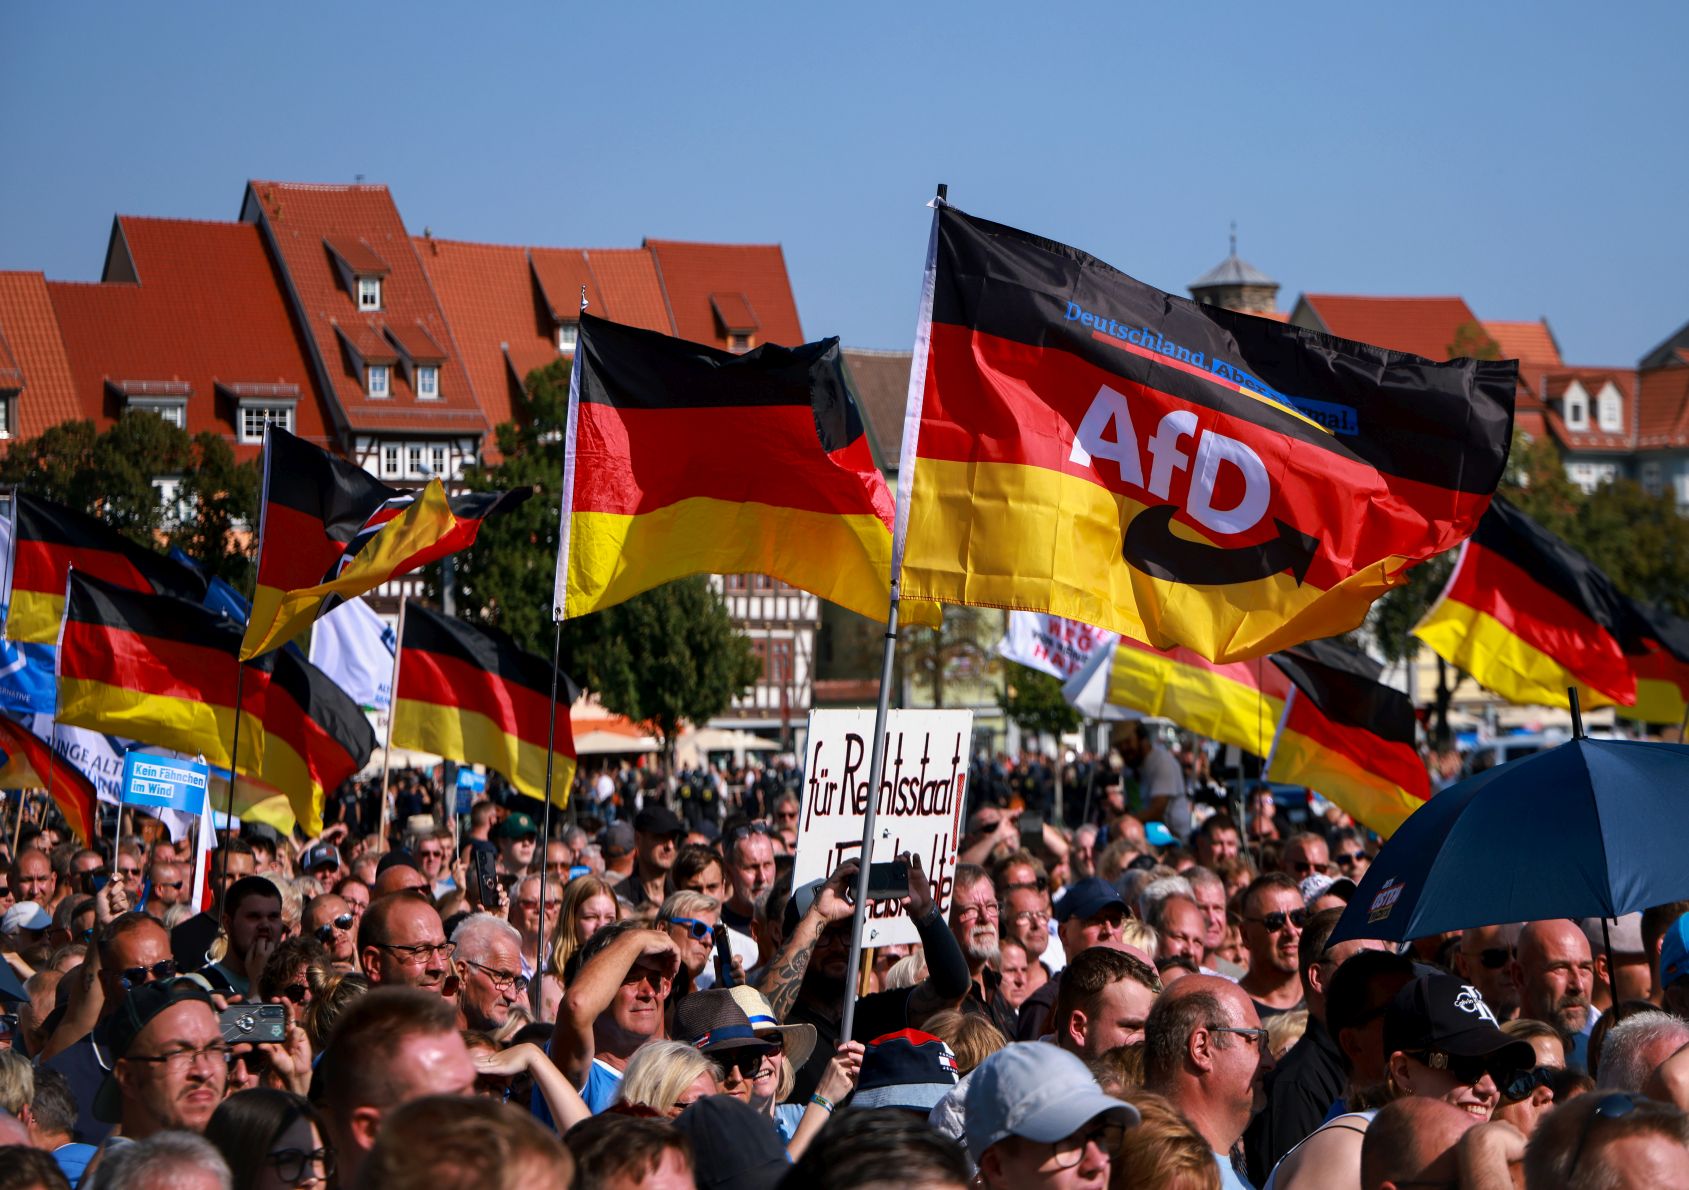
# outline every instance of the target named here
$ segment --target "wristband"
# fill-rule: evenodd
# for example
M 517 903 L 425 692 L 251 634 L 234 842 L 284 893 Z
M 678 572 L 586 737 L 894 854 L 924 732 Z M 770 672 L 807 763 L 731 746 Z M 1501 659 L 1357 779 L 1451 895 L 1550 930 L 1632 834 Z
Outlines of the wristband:
M 817 1092 L 812 1095 L 809 1102 L 822 1108 L 829 1114 L 833 1113 L 835 1109 L 835 1105 L 827 1098 Z

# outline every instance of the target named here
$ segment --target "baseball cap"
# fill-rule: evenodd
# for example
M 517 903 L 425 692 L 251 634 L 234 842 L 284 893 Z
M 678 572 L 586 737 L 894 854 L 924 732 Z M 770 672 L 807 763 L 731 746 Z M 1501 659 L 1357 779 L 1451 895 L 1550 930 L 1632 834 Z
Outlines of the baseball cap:
M 1521 1071 L 1535 1066 L 1535 1051 L 1528 1041 L 1512 1038 L 1500 1029 L 1495 1016 L 1476 988 L 1449 974 L 1433 974 L 1418 977 L 1402 987 L 1384 1009 L 1383 1052 L 1426 1053 L 1433 1068 L 1444 1064 L 1437 1059 L 1477 1057 L 1495 1058 L 1494 1066 L 1511 1065 Z
M 601 846 L 606 849 L 614 849 L 624 855 L 633 851 L 635 843 L 634 829 L 623 820 L 612 824 L 604 830 L 601 840 Z
M 955 1055 L 941 1038 L 919 1030 L 907 1029 L 881 1036 L 870 1042 L 865 1052 L 852 1105 L 861 1108 L 898 1108 L 928 1112 L 958 1083 L 958 1073 Z
M 965 1111 L 968 1156 L 976 1163 L 991 1146 L 1012 1135 L 1040 1143 L 1053 1143 L 1072 1135 L 1101 1114 L 1116 1113 L 1124 1122 L 1134 1125 L 1141 1119 L 1136 1108 L 1103 1092 L 1080 1057 L 1045 1042 L 1012 1043 L 989 1057 L 971 1073 Z
M 675 1121 L 676 1127 L 690 1139 L 693 1153 L 693 1173 L 698 1190 L 774 1190 L 792 1166 L 776 1131 L 769 1126 L 769 1118 L 739 1100 L 722 1094 L 701 1099 L 686 1108 Z
M 814 879 L 794 888 L 783 911 L 783 937 L 790 938 L 802 917 L 808 911 L 825 881 L 821 879 Z
M 508 815 L 495 829 L 492 833 L 494 837 L 504 839 L 518 839 L 526 837 L 538 838 L 538 830 L 532 818 L 524 812 L 516 811 Z
M 1313 873 L 1300 882 L 1299 888 L 1305 903 L 1310 905 L 1319 898 L 1326 895 L 1334 895 L 1347 902 L 1357 888 L 1356 882 L 1346 877 L 1335 878 L 1322 873 Z
M 1672 923 L 1663 937 L 1659 955 L 1660 969 L 1660 983 L 1662 988 L 1689 974 L 1689 914 L 1684 914 Z
M 1645 955 L 1641 928 L 1642 914 L 1638 911 L 1615 918 L 1605 919 L 1613 953 L 1617 955 Z M 1594 953 L 1602 954 L 1605 944 L 1603 937 L 1603 920 L 1600 916 L 1582 919 L 1581 926 Z
M 215 1009 L 204 981 L 196 976 L 181 976 L 171 979 L 154 981 L 129 990 L 115 1012 L 95 1030 L 95 1040 L 105 1048 L 111 1064 L 94 1097 L 93 1111 L 96 1118 L 109 1123 L 120 1122 L 122 1109 L 121 1092 L 114 1073 L 116 1062 L 126 1056 L 136 1037 L 150 1021 L 168 1008 L 189 1001 L 203 1003 L 211 1012 Z
M 1153 821 L 1145 824 L 1145 832 L 1147 843 L 1158 848 L 1174 844 L 1177 840 L 1166 825 L 1159 821 Z
M 301 858 L 301 868 L 307 872 L 321 869 L 326 870 L 337 870 L 340 865 L 340 857 L 335 845 L 328 843 L 318 843 L 306 849 Z
M 1088 918 L 1111 906 L 1118 906 L 1124 911 L 1125 902 L 1114 885 L 1098 877 L 1088 877 L 1071 886 L 1061 897 L 1054 908 L 1058 922 L 1065 922 L 1075 917 Z
M 637 833 L 660 836 L 685 833 L 685 826 L 677 816 L 665 806 L 657 804 L 643 808 L 634 819 L 634 829 Z
M 39 903 L 32 901 L 22 901 L 8 908 L 0 922 L 0 932 L 9 935 L 24 930 L 46 930 L 52 923 L 52 918 Z

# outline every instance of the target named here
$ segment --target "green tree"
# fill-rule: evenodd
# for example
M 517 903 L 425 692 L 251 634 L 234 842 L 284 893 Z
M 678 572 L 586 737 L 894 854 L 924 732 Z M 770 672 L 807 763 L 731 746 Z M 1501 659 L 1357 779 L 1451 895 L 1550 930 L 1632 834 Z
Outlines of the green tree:
M 682 722 L 702 723 L 724 711 L 761 673 L 749 641 L 737 632 L 719 596 L 701 576 L 670 583 L 600 612 L 565 621 L 562 644 L 564 669 L 599 697 L 606 709 L 651 726 L 664 743 L 664 760 L 672 767 L 674 741 Z M 566 414 L 570 361 L 560 359 L 526 378 L 521 422 L 500 424 L 495 431 L 499 462 L 466 472 L 466 482 L 474 491 L 533 487 L 535 495 L 514 511 L 483 524 L 475 547 L 456 557 L 454 584 L 460 615 L 496 625 L 533 651 L 549 657 L 553 641 L 552 611 L 562 471 L 561 434 Z
M 998 700 L 1007 717 L 1029 735 L 1056 736 L 1076 730 L 1083 722 L 1083 716 L 1063 698 L 1063 683 L 1057 678 L 1042 671 L 1021 665 L 1010 667 L 1006 688 Z

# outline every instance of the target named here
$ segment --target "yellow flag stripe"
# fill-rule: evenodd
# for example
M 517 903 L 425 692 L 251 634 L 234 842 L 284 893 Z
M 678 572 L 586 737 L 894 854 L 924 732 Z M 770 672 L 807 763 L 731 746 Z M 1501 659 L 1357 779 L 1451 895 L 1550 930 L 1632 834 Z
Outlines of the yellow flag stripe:
M 1412 632 L 1438 655 L 1468 674 L 1481 685 L 1510 702 L 1521 705 L 1539 705 L 1569 708 L 1568 686 L 1577 685 L 1582 707 L 1613 705 L 1613 699 L 1575 681 L 1559 661 L 1535 648 L 1487 613 L 1463 603 L 1445 597 Z
M 1110 676 L 1108 702 L 1141 711 L 1145 715 L 1167 718 L 1184 728 L 1259 756 L 1266 756 L 1272 749 L 1276 727 L 1283 710 L 1283 701 L 1221 675 L 1134 648 L 1121 647 L 1116 650 Z
M 192 755 L 203 753 L 209 762 L 225 768 L 229 763 L 228 750 L 233 737 L 234 709 L 112 686 L 89 679 L 62 678 L 59 683 L 57 721 L 131 739 Z M 267 745 L 262 722 L 252 712 L 243 710 L 240 746 L 243 770 L 261 762 Z
M 1287 730 L 1279 736 L 1267 777 L 1271 781 L 1307 786 L 1338 806 L 1367 828 L 1387 838 L 1423 803 L 1392 784 L 1361 768 L 1348 757 L 1324 747 L 1295 731 Z
M 410 699 L 397 699 L 393 709 L 392 736 L 394 746 L 428 752 L 464 763 L 483 764 L 504 776 L 525 795 L 543 801 L 545 785 L 546 749 L 502 730 L 489 716 L 478 712 Z M 575 759 L 557 751 L 554 758 L 552 792 L 554 805 L 566 808 L 576 766 Z

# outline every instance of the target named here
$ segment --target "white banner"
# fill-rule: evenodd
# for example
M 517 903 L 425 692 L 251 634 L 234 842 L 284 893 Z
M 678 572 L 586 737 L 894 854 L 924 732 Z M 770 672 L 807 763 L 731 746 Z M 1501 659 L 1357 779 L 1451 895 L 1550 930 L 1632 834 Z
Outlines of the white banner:
M 49 731 L 55 753 L 94 784 L 99 802 L 120 806 L 125 753 L 135 747 L 173 758 L 179 754 L 158 748 L 148 748 L 133 741 L 78 727 L 57 723 L 50 715 L 38 714 L 32 718 L 31 729 L 40 739 L 47 740 Z M 171 809 L 150 807 L 145 810 L 164 823 L 173 841 L 179 842 L 196 829 L 198 815 L 187 815 Z
M 391 688 L 396 640 L 395 631 L 360 598 L 343 603 L 318 620 L 313 628 L 309 660 L 362 707 L 384 710 L 391 704 Z
M 1014 611 L 1009 614 L 1007 632 L 997 650 L 1005 658 L 1044 672 L 1066 681 L 1082 670 L 1096 652 L 1112 644 L 1118 638 L 1115 632 L 1044 613 Z
M 1087 718 L 1105 720 L 1131 720 L 1143 718 L 1137 711 L 1109 700 L 1113 661 L 1119 643 L 1117 638 L 1094 651 L 1080 670 L 1067 680 L 1063 688 L 1063 696 L 1067 702 Z
M 888 738 L 876 814 L 872 859 L 884 863 L 907 851 L 917 855 L 941 911 L 947 915 L 953 887 L 957 848 L 963 826 L 972 724 L 971 710 L 892 710 L 887 719 Z M 829 876 L 843 861 L 859 858 L 868 794 L 874 710 L 812 710 L 809 720 L 793 888 Z M 875 902 L 867 908 L 862 947 L 919 943 L 918 932 L 899 902 Z

